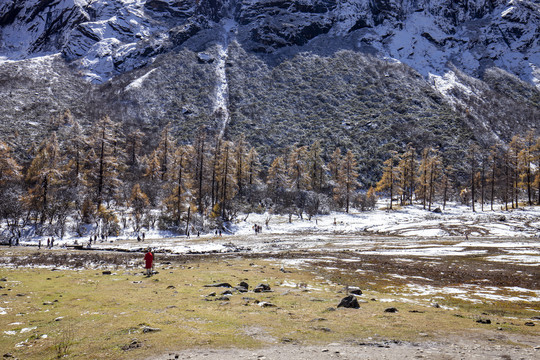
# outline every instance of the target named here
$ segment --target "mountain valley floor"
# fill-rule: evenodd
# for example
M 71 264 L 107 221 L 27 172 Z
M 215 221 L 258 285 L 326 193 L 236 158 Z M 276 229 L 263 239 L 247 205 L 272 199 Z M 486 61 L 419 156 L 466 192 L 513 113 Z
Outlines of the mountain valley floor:
M 68 240 L 53 249 L 38 249 L 34 240 L 17 247 L 0 247 L 0 353 L 6 358 L 31 359 L 72 358 L 83 359 L 220 359 L 233 357 L 240 359 L 488 359 L 536 359 L 540 354 L 540 242 L 535 235 L 538 231 L 538 210 L 531 208 L 504 214 L 468 214 L 463 211 L 449 210 L 447 214 L 437 215 L 416 209 L 368 214 L 330 215 L 316 219 L 288 221 L 287 217 L 273 216 L 260 234 L 251 233 L 252 223 L 264 224 L 265 215 L 251 215 L 237 223 L 236 234 L 165 238 L 149 233 L 144 243 L 132 238 L 117 239 L 92 245 L 90 249 L 73 249 Z M 143 262 L 144 250 L 149 247 L 155 250 L 155 273 L 150 278 L 144 275 Z M 356 292 L 357 308 L 337 307 L 341 300 Z

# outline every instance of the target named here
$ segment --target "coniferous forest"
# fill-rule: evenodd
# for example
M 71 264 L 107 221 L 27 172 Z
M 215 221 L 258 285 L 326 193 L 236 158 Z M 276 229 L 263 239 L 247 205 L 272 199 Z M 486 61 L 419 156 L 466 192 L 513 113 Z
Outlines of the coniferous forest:
M 488 148 L 471 145 L 465 158 L 449 160 L 439 149 L 406 147 L 402 152 L 389 151 L 375 182 L 363 181 L 358 170 L 373 159 L 362 158 L 347 148 L 324 149 L 319 141 L 306 145 L 294 145 L 284 149 L 274 149 L 275 156 L 267 166 L 262 162 L 256 149 L 241 135 L 233 139 L 226 139 L 201 127 L 189 142 L 182 142 L 172 134 L 170 125 L 163 128 L 158 141 L 152 147 L 144 146 L 145 134 L 138 130 L 126 132 L 108 116 L 102 117 L 90 131 L 84 130 L 68 110 L 54 119 L 63 126 L 23 153 L 17 155 L 5 142 L 0 142 L 0 217 L 3 243 L 16 243 L 30 227 L 34 235 L 63 237 L 68 233 L 83 236 L 93 235 L 116 236 L 128 227 L 137 232 L 147 229 L 169 230 L 177 234 L 204 233 L 218 229 L 227 230 L 228 224 L 242 214 L 265 212 L 307 218 L 333 211 L 367 211 L 375 209 L 377 198 L 385 198 L 389 210 L 415 203 L 430 211 L 442 211 L 448 201 L 460 202 L 471 207 L 472 211 L 509 210 L 525 205 L 540 204 L 540 140 L 532 131 L 522 137 L 516 136 L 508 143 L 495 144 Z

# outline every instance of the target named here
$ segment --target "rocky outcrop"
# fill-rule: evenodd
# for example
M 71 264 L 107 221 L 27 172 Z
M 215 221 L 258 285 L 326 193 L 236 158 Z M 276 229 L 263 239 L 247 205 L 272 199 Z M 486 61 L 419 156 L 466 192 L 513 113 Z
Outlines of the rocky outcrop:
M 451 1 L 447 0 L 342 0 L 140 0 L 136 1 L 114 0 L 28 0 L 0 3 L 0 36 L 2 55 L 15 59 L 25 58 L 33 54 L 61 52 L 69 61 L 75 61 L 86 72 L 88 79 L 101 83 L 114 76 L 152 63 L 156 56 L 186 46 L 196 51 L 203 51 L 211 44 L 230 36 L 223 32 L 230 31 L 246 49 L 273 59 L 307 50 L 351 48 L 399 60 L 411 66 L 424 75 L 446 73 L 448 61 L 472 76 L 481 76 L 486 68 L 497 66 L 517 75 L 526 81 L 533 82 L 540 78 L 537 68 L 540 67 L 540 6 L 536 1 L 472 0 Z M 236 23 L 237 27 L 224 29 L 225 19 Z M 309 47 L 312 41 L 321 43 L 320 47 Z

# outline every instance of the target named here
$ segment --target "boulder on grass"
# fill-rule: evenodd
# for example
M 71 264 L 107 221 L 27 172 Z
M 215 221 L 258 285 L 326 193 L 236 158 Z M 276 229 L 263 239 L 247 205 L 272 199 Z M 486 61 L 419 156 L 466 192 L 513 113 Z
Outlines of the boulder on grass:
M 258 285 L 257 284 L 257 288 L 256 286 L 253 291 L 256 293 L 265 292 L 270 292 L 271 290 L 270 286 L 267 284 L 262 284 L 262 283 Z
M 204 285 L 204 287 L 219 287 L 232 288 L 232 287 L 229 283 L 223 282 L 224 283 L 219 283 Z
M 337 307 L 351 308 L 358 309 L 360 308 L 358 301 L 354 295 L 349 295 L 341 300 Z

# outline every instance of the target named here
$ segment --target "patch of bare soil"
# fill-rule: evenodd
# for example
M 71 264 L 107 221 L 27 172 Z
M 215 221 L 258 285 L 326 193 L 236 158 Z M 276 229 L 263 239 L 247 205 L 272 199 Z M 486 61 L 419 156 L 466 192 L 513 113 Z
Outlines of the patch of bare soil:
M 235 359 L 278 360 L 317 360 L 340 359 L 346 360 L 361 359 L 419 359 L 442 360 L 465 359 L 470 360 L 501 359 L 522 359 L 531 360 L 540 358 L 540 347 L 507 345 L 500 345 L 497 340 L 518 341 L 525 343 L 532 343 L 535 339 L 522 336 L 518 339 L 501 339 L 501 336 L 491 337 L 486 333 L 480 333 L 465 337 L 453 336 L 440 341 L 436 341 L 417 343 L 395 342 L 374 342 L 370 341 L 344 344 L 334 343 L 325 345 L 309 346 L 286 344 L 258 349 L 239 349 L 235 348 L 213 349 L 197 348 L 179 351 L 172 351 L 152 357 L 146 360 L 204 359 L 209 360 Z

